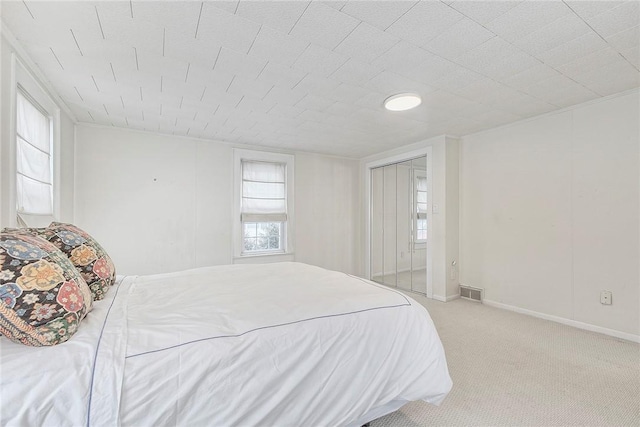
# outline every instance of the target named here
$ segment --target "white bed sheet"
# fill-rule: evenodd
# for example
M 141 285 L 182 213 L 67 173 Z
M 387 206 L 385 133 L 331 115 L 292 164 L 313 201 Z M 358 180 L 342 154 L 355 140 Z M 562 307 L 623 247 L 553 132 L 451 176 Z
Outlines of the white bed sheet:
M 124 328 L 127 288 L 119 282 L 106 295 L 104 300 L 95 302 L 93 309 L 81 323 L 79 329 L 69 341 L 52 347 L 30 347 L 12 342 L 4 337 L 0 337 L 0 426 L 80 426 L 87 425 L 90 402 L 102 399 L 118 399 L 122 380 L 124 363 L 119 361 L 123 359 L 126 349 L 126 340 L 118 339 L 119 331 Z M 114 406 L 110 403 L 105 408 Z
M 404 401 L 424 400 L 439 405 L 451 387 L 442 345 L 425 308 L 399 292 L 344 274 L 297 263 L 274 264 L 212 267 L 168 274 L 126 278 L 99 303 L 70 342 L 50 348 L 28 348 L 3 341 L 0 348 L 2 364 L 2 425 L 25 424 L 88 425 L 149 425 L 282 426 L 291 425 L 336 426 L 362 422 Z M 43 368 L 21 372 L 21 364 L 41 360 Z M 35 381 L 44 375 L 51 381 Z

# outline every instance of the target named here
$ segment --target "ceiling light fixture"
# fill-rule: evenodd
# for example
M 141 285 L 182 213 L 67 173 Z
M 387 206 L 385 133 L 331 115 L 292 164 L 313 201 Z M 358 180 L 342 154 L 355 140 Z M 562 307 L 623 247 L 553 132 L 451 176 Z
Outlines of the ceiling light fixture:
M 388 97 L 384 102 L 384 106 L 387 110 L 394 111 L 405 111 L 416 107 L 420 105 L 422 101 L 420 95 L 413 93 L 401 93 Z

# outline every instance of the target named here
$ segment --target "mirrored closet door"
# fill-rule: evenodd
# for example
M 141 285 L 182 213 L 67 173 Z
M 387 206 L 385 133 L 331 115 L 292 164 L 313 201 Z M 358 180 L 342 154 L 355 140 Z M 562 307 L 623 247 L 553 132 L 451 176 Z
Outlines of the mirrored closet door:
M 370 276 L 373 281 L 387 285 L 425 294 L 427 290 L 426 270 L 427 264 L 427 241 L 428 237 L 427 208 L 428 196 L 427 189 L 426 156 L 371 169 L 371 249 Z

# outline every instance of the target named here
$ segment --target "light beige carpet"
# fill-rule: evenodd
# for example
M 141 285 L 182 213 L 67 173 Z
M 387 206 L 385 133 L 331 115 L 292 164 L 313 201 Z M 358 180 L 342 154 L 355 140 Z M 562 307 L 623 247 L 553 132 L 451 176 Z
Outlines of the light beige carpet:
M 435 323 L 444 346 L 453 383 L 453 389 L 442 405 L 437 407 L 421 402 L 410 403 L 398 411 L 371 423 L 371 427 L 408 426 L 640 426 L 640 345 L 626 341 L 491 307 L 465 300 L 455 300 L 445 304 L 411 293 L 407 294 L 427 307 Z

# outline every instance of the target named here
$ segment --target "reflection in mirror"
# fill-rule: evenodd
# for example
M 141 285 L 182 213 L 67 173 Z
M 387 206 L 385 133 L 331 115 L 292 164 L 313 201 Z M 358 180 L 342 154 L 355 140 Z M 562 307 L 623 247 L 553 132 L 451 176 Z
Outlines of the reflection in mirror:
M 413 176 L 412 183 L 413 187 L 412 192 L 414 199 L 412 207 L 412 237 L 413 241 L 412 250 L 411 287 L 413 291 L 426 294 L 426 284 L 427 240 L 428 220 L 427 216 L 428 204 L 427 184 L 426 161 L 426 157 L 423 157 L 412 160 L 412 168 Z
M 412 169 L 412 161 L 407 161 L 398 164 L 397 182 L 396 189 L 396 207 L 398 214 L 396 220 L 396 231 L 397 239 L 396 246 L 397 286 L 406 290 L 411 290 L 411 232 L 412 226 L 411 222 L 412 214 L 411 210 L 412 200 L 412 185 L 411 181 Z
M 383 211 L 384 189 L 383 183 L 384 181 L 384 168 L 371 169 L 371 220 L 370 251 L 371 279 L 376 282 L 383 283 L 383 274 L 384 270 L 383 261 Z
M 383 228 L 383 252 L 384 256 L 383 261 L 384 266 L 383 273 L 383 283 L 390 286 L 397 286 L 397 269 L 396 252 L 397 236 L 396 223 L 398 211 L 396 207 L 397 195 L 396 191 L 397 181 L 397 164 L 384 166 L 384 185 Z

